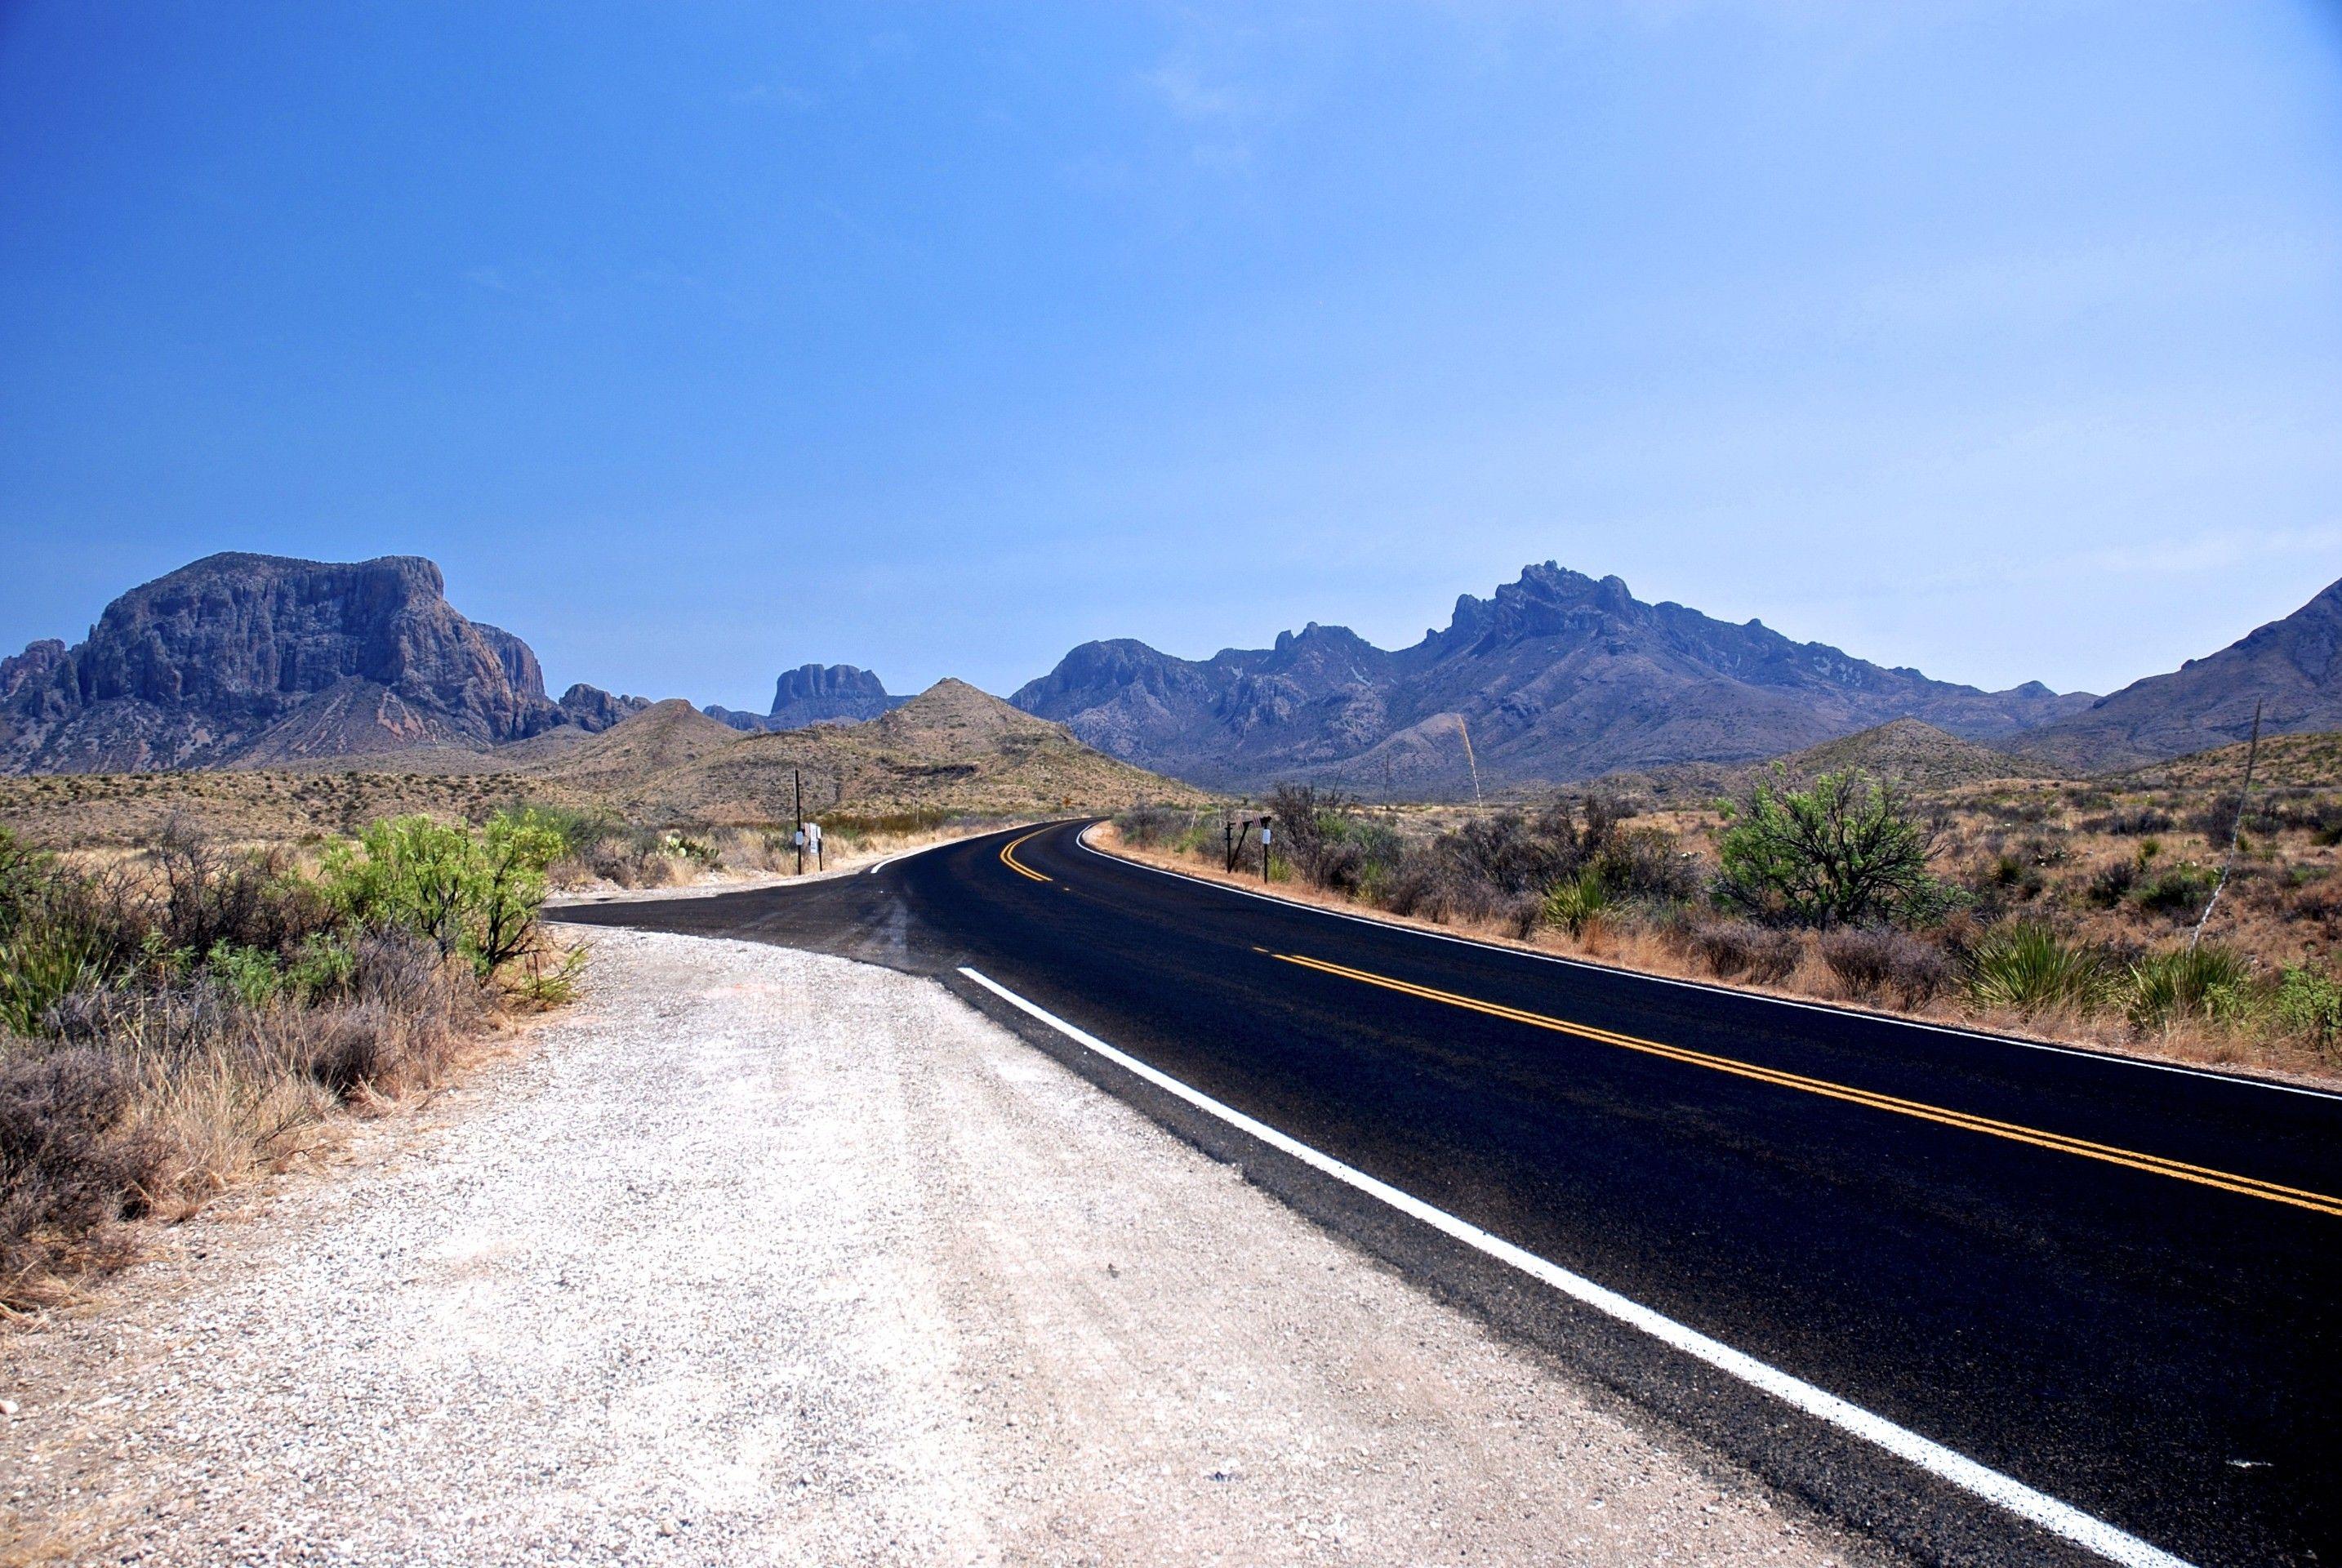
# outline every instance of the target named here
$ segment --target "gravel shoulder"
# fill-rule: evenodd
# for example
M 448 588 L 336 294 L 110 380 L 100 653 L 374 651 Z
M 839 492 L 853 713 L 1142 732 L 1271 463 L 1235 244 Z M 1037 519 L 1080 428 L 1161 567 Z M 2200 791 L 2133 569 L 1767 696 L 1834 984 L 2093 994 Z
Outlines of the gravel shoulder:
M 1868 1551 L 1420 1293 L 919 978 L 776 948 L 613 931 L 599 935 L 587 999 L 425 1109 L 365 1128 L 335 1164 L 178 1227 L 97 1303 L 0 1340 L 2 1563 L 1846 1563 Z

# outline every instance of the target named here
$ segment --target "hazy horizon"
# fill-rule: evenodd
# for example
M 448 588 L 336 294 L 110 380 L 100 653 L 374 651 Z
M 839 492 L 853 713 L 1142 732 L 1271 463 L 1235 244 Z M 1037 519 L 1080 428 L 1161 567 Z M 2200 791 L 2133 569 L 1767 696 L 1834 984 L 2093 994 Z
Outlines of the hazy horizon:
M 814 14 L 505 5 L 329 16 L 293 4 L 109 12 L 39 0 L 0 12 L 0 522 L 15 570 L 0 580 L 0 651 L 82 632 L 114 594 L 214 551 L 438 560 L 457 608 L 529 640 L 550 680 L 762 711 L 782 668 L 850 662 L 909 692 L 948 674 L 1006 693 L 1088 638 L 1129 636 L 1190 658 L 1323 621 L 1396 648 L 1539 560 L 1948 682 L 2107 691 L 2222 647 L 2342 574 L 2342 25 L 2324 5 L 1952 4 L 1889 13 L 1758 0 L 1612 0 L 1560 13 L 1511 3 L 866 8 Z

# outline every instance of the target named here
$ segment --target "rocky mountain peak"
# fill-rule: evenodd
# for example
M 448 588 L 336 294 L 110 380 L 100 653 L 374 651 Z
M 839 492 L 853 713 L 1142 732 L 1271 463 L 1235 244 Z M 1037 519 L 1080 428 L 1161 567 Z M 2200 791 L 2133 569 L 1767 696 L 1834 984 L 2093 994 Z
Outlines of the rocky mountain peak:
M 142 770 L 230 764 L 247 754 L 276 760 L 395 750 L 421 743 L 477 747 L 526 737 L 570 720 L 545 694 L 535 654 L 511 633 L 469 621 L 446 602 L 441 570 L 424 557 L 393 556 L 345 564 L 234 552 L 210 555 L 125 593 L 105 608 L 86 641 L 70 649 L 45 640 L 0 666 L 0 764 L 15 771 Z

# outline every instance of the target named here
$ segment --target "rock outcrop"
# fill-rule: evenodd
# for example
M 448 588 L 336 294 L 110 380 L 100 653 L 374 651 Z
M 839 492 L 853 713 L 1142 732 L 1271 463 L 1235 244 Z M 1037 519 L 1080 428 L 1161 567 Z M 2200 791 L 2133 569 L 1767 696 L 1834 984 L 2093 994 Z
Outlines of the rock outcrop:
M 766 714 L 756 714 L 712 704 L 700 711 L 742 732 L 781 731 L 818 724 L 857 724 L 876 718 L 907 702 L 909 698 L 890 695 L 876 674 L 850 664 L 822 665 L 810 663 L 778 676 L 772 710 Z
M 395 556 L 344 565 L 238 553 L 212 555 L 124 594 L 106 608 L 87 640 L 72 649 L 48 639 L 0 664 L 0 767 L 12 772 L 152 771 L 385 753 L 427 744 L 483 749 L 579 720 L 546 698 L 536 656 L 517 636 L 466 619 L 446 602 L 439 568 L 422 558 Z

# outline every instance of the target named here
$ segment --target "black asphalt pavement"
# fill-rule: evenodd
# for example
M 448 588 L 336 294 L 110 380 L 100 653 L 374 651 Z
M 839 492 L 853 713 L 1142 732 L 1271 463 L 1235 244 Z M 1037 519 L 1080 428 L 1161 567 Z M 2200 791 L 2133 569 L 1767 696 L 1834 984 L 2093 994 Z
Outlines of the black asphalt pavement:
M 2214 1564 L 2342 1562 L 2342 1098 L 1620 974 L 1359 920 L 1136 867 L 1086 848 L 1070 824 L 958 843 L 862 874 L 702 898 L 573 906 L 560 919 L 800 945 L 942 976 L 978 1004 L 1372 1251 L 1621 1391 L 1627 1399 L 1922 1559 L 2016 1562 L 2099 1560 L 1609 1323 L 1237 1137 L 1010 1010 L 956 974 L 965 964 L 1165 1074 L 1404 1192 L 2193 1563 Z

